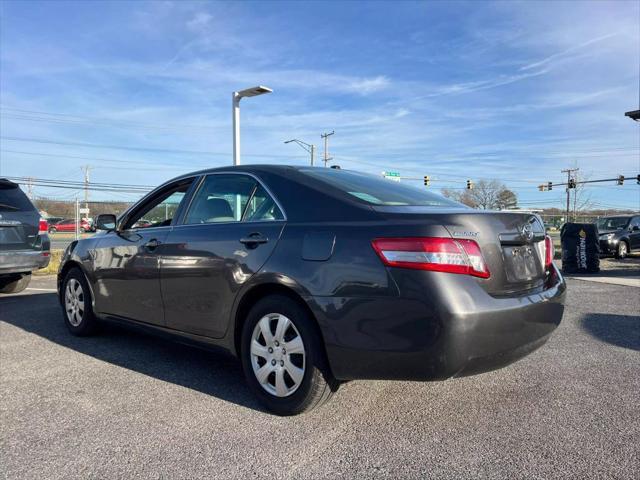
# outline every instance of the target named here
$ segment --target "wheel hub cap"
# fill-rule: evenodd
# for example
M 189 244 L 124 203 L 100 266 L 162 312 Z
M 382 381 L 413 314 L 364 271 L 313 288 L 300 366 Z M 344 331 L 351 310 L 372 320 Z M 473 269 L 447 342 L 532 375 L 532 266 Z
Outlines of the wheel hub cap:
M 261 386 L 269 393 L 278 397 L 285 397 L 294 393 L 300 385 L 304 376 L 306 360 L 305 350 L 301 335 L 291 320 L 281 314 L 274 313 L 263 316 L 253 329 L 250 352 L 253 372 Z
M 64 298 L 67 318 L 71 325 L 76 327 L 79 326 L 83 318 L 85 309 L 84 302 L 84 295 L 82 287 L 79 281 L 73 278 L 67 282 Z

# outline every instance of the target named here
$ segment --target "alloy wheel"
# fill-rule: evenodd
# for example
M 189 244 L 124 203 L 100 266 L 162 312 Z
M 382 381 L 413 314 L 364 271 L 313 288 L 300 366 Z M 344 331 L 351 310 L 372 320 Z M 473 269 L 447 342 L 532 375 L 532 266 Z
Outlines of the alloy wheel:
M 306 354 L 301 335 L 292 321 L 284 315 L 277 313 L 271 313 L 262 317 L 257 323 L 252 333 L 250 349 L 251 363 L 255 377 L 264 390 L 277 397 L 286 397 L 294 393 L 302 383 L 305 372 Z
M 85 298 L 82 286 L 78 280 L 72 277 L 67 283 L 65 291 L 65 309 L 67 316 L 67 318 L 72 326 L 77 327 L 79 326 L 83 319 L 85 311 L 85 307 L 84 302 Z
M 618 253 L 620 258 L 624 258 L 626 256 L 627 252 L 627 248 L 626 243 L 622 242 L 620 242 L 618 250 Z

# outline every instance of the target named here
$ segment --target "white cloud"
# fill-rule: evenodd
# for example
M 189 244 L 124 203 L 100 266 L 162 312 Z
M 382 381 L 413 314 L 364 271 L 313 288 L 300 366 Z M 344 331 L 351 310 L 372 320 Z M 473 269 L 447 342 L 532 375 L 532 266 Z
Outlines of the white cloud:
M 379 91 L 385 89 L 390 86 L 390 82 L 388 78 L 384 76 L 376 76 L 378 77 L 352 80 L 348 85 L 347 89 L 365 95 Z
M 197 12 L 191 19 L 187 21 L 186 25 L 188 29 L 193 31 L 200 32 L 209 27 L 212 21 L 213 16 L 208 13 L 202 11 Z

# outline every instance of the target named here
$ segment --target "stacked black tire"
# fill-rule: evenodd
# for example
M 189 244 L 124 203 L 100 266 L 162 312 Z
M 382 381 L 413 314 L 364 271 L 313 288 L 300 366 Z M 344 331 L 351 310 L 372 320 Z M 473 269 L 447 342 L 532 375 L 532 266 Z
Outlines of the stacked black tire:
M 599 262 L 599 253 L 600 253 L 598 232 L 596 224 L 569 223 L 565 223 L 561 230 L 562 262 L 562 269 L 563 273 L 596 273 L 600 271 Z

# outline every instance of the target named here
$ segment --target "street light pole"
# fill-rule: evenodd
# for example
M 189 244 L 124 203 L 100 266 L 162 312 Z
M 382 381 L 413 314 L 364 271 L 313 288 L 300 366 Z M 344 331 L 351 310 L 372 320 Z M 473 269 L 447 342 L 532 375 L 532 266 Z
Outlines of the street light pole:
M 238 91 L 232 92 L 232 107 L 233 153 L 233 165 L 240 165 L 240 100 L 243 98 L 256 96 L 272 92 L 273 90 L 264 86 L 258 86 Z
M 240 98 L 238 92 L 233 92 L 232 97 L 232 113 L 233 135 L 233 165 L 240 165 L 240 104 L 239 106 Z
M 311 166 L 314 166 L 315 154 L 315 145 L 307 143 L 298 139 L 292 139 L 284 142 L 285 144 L 292 143 L 292 142 L 296 143 L 300 146 L 305 150 L 310 153 L 310 161 Z

